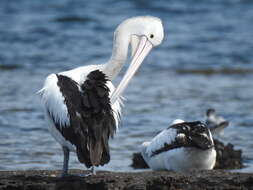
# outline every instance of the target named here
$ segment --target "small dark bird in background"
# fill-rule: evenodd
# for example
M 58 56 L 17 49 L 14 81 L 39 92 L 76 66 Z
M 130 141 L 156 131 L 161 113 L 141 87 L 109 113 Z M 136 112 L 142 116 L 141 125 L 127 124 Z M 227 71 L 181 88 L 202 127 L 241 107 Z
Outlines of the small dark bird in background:
M 211 131 L 213 135 L 215 135 L 222 136 L 224 133 L 224 129 L 229 126 L 229 122 L 226 120 L 221 116 L 217 115 L 215 109 L 208 109 L 206 113 L 206 124 Z

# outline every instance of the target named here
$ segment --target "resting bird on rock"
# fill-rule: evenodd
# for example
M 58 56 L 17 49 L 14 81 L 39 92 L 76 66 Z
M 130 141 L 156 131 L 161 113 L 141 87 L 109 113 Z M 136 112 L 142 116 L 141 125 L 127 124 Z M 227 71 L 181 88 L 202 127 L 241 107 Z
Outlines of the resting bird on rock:
M 118 26 L 114 34 L 113 50 L 111 57 L 107 63 L 98 65 L 86 65 L 71 70 L 49 75 L 46 79 L 43 87 L 39 92 L 45 111 L 45 115 L 49 122 L 49 131 L 56 140 L 62 147 L 64 154 L 64 160 L 62 176 L 68 175 L 69 151 L 77 153 L 78 160 L 88 168 L 92 168 L 94 174 L 94 166 L 102 166 L 110 161 L 109 138 L 114 136 L 119 122 L 119 116 L 121 113 L 121 95 L 145 58 L 149 53 L 153 47 L 158 46 L 162 41 L 164 36 L 162 23 L 159 18 L 150 16 L 140 16 L 127 19 Z M 111 81 L 117 76 L 127 59 L 129 46 L 131 49 L 131 60 L 127 71 L 117 88 L 115 89 Z
M 185 122 L 182 120 L 177 119 L 166 129 L 161 132 L 150 141 L 148 142 L 144 142 L 141 146 L 141 152 L 142 156 L 148 165 L 152 170 L 170 170 L 182 172 L 186 172 L 194 169 L 205 170 L 209 170 L 213 168 L 215 164 L 216 160 L 216 153 L 213 140 L 212 135 L 210 131 L 205 124 L 199 121 L 189 122 Z
M 227 126 L 228 128 L 229 122 L 226 120 L 221 116 L 217 115 L 216 111 L 213 109 L 208 109 L 206 113 L 206 124 L 214 136 L 215 135 L 221 136 L 224 134 L 224 130 Z

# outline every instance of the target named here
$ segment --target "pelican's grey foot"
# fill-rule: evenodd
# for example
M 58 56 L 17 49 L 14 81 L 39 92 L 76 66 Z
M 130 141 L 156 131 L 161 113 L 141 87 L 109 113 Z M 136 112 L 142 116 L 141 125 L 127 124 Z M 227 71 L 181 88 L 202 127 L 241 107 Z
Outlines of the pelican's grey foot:
M 85 177 L 92 176 L 92 174 L 90 173 L 86 174 L 78 174 L 77 176 L 81 177 Z
M 93 165 L 91 169 L 92 175 L 96 175 L 95 165 L 94 167 Z
M 92 167 L 88 174 L 79 174 L 78 176 L 82 177 L 86 177 L 96 175 L 95 167 L 93 165 Z

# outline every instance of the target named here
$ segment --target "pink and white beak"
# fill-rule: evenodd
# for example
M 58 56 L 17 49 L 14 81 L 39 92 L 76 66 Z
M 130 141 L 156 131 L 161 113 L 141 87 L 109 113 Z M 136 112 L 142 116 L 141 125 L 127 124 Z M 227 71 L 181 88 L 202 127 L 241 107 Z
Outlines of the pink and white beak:
M 117 88 L 116 88 L 112 94 L 111 99 L 111 104 L 114 104 L 123 92 L 136 72 L 145 58 L 153 47 L 152 43 L 148 40 L 146 36 L 142 36 L 140 37 L 134 36 L 133 40 L 132 38 L 131 40 L 132 50 L 132 54 L 134 54 L 133 58 L 127 71 Z

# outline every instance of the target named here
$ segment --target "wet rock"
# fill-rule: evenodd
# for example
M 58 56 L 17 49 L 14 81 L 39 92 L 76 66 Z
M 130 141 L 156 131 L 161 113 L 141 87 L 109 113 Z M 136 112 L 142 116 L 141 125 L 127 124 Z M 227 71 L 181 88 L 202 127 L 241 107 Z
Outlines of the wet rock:
M 215 146 L 217 154 L 216 161 L 216 163 L 214 169 L 239 169 L 243 167 L 242 158 L 242 152 L 243 151 L 234 149 L 234 144 L 233 146 L 230 142 L 226 145 L 216 139 L 214 139 Z
M 213 170 L 209 171 L 193 171 L 189 174 L 178 173 L 166 171 L 158 172 L 154 172 L 150 171 L 146 172 L 122 173 L 99 171 L 96 176 L 80 177 L 76 176 L 72 176 L 61 178 L 55 177 L 59 175 L 60 171 L 24 171 L 0 172 L 0 190 L 165 190 L 169 189 L 176 190 L 196 190 L 211 189 L 215 190 L 230 189 L 253 189 L 253 174 L 237 173 L 231 173 L 218 170 Z M 85 173 L 84 171 L 78 170 L 71 170 L 71 173 L 75 175 L 79 173 Z
M 132 158 L 132 162 L 131 167 L 133 167 L 135 169 L 144 169 L 149 168 L 149 167 L 143 158 L 140 152 L 136 153 L 133 153 Z
M 216 163 L 214 169 L 239 169 L 243 167 L 242 160 L 242 151 L 240 150 L 236 150 L 233 145 L 229 143 L 230 144 L 225 145 L 220 141 L 216 139 L 214 139 L 215 147 L 217 154 Z M 136 169 L 140 169 L 149 168 L 145 161 L 144 160 L 141 155 L 141 153 L 134 153 L 132 158 L 132 162 L 131 166 Z

